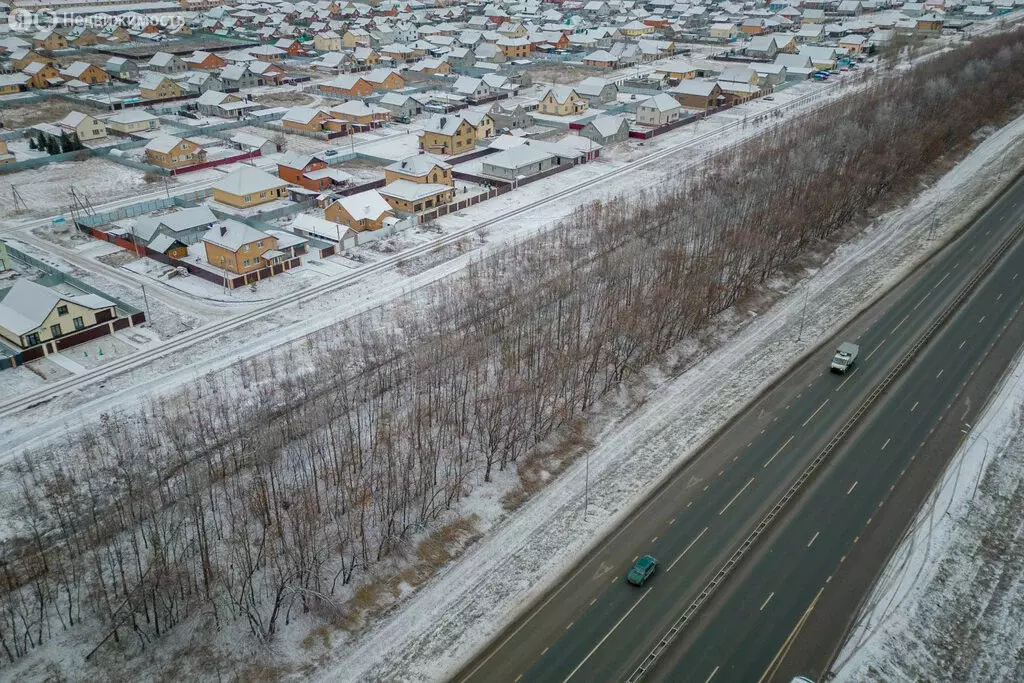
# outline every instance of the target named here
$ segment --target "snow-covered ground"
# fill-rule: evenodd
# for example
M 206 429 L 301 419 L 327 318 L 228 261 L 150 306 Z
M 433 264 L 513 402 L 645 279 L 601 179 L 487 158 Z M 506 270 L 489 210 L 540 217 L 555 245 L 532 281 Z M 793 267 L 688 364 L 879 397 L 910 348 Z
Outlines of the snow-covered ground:
M 920 262 L 998 188 L 1001 169 L 1000 152 L 1024 139 L 1024 116 L 993 135 L 904 210 L 883 216 L 854 242 L 839 249 L 808 284 L 807 318 L 813 326 L 796 341 L 802 301 L 800 296 L 785 297 L 763 315 L 747 318 L 734 310 L 722 316 L 716 351 L 695 345 L 689 350 L 701 359 L 682 375 L 659 384 L 639 409 L 617 420 L 614 406 L 589 436 L 597 445 L 589 454 L 590 505 L 587 520 L 583 520 L 584 462 L 572 466 L 511 516 L 497 513 L 499 498 L 476 502 L 475 508 L 493 511 L 485 517 L 498 520 L 491 529 L 481 524 L 484 539 L 355 641 L 326 652 L 332 663 L 320 668 L 319 678 L 326 681 L 399 680 L 429 681 L 446 679 L 554 583 L 562 569 L 584 554 L 679 463 L 686 460 L 732 414 L 774 378 L 763 375 L 764 367 L 784 369 Z M 934 218 L 938 218 L 939 233 L 927 238 Z

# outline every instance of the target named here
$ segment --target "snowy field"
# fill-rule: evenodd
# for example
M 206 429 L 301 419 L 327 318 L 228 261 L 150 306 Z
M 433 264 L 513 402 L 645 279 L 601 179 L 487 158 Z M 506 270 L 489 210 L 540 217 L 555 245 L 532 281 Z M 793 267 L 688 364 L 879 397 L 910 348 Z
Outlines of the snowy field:
M 942 234 L 926 237 L 934 215 L 945 234 L 951 234 L 996 188 L 1001 165 L 997 155 L 1008 145 L 1024 140 L 1023 117 L 992 136 L 905 210 L 884 216 L 853 243 L 840 248 L 810 280 L 806 319 L 814 323 L 797 343 L 801 296 L 785 297 L 763 315 L 744 316 L 734 310 L 722 316 L 718 350 L 694 344 L 680 352 L 681 360 L 697 361 L 686 373 L 667 381 L 651 378 L 651 394 L 640 408 L 616 420 L 617 406 L 609 406 L 604 420 L 598 420 L 590 437 L 598 445 L 590 454 L 590 507 L 586 522 L 582 517 L 584 467 L 582 461 L 565 472 L 510 517 L 495 512 L 499 500 L 476 500 L 472 509 L 492 511 L 481 519 L 498 519 L 492 528 L 480 525 L 485 538 L 378 624 L 364 632 L 354 644 L 336 647 L 330 655 L 335 665 L 320 669 L 320 681 L 404 680 L 431 681 L 448 678 L 555 581 L 562 569 L 583 555 L 676 466 L 687 459 L 732 414 L 775 378 L 763 376 L 763 367 L 784 368 L 842 324 L 941 244 Z M 793 283 L 779 283 L 780 290 Z

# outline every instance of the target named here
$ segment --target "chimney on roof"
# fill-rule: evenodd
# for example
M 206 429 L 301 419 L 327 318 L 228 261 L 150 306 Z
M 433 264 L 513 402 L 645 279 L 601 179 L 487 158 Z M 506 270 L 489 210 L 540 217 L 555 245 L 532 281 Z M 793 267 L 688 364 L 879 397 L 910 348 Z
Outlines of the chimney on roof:
M 226 231 L 227 231 L 226 225 L 222 224 L 220 226 L 220 235 L 222 236 L 226 235 Z
M 445 117 L 441 117 L 440 122 L 441 127 L 443 128 L 446 124 L 447 118 Z

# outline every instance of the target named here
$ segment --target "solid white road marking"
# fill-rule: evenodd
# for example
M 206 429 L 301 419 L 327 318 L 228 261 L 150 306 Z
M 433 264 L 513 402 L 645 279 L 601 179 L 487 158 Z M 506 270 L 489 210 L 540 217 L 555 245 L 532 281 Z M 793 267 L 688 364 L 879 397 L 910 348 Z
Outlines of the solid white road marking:
M 709 683 L 719 670 L 720 666 L 716 666 L 715 668 L 707 678 L 706 678 L 704 683 Z
M 812 414 L 809 418 L 803 422 L 802 426 L 805 427 L 824 407 L 829 401 L 829 399 L 825 399 L 825 400 Z
M 761 605 L 759 611 L 763 611 L 774 595 L 774 591 L 768 595 L 768 596 Z
M 919 306 L 930 296 L 930 292 L 928 292 L 923 298 L 916 303 L 912 310 L 916 311 Z
M 847 492 L 846 495 L 850 495 L 857 485 L 859 481 L 855 481 L 850 487 Z
M 963 340 L 960 345 L 959 344 L 958 350 L 963 348 L 966 343 L 966 340 Z
M 885 450 L 888 444 L 891 442 L 891 438 L 888 438 L 884 443 L 881 448 L 880 450 Z
M 983 322 L 987 316 L 983 315 L 979 318 L 978 322 L 979 324 Z
M 648 588 L 643 594 L 605 635 L 584 658 L 570 673 L 564 680 L 563 683 L 569 681 L 575 674 L 601 646 L 642 601 L 648 596 L 652 588 Z
M 812 538 L 810 540 L 807 545 L 808 549 L 812 545 L 817 538 L 819 536 L 820 532 L 816 532 Z
M 843 381 L 835 391 L 837 392 L 840 391 L 856 372 L 858 368 L 855 367 Z
M 567 625 L 565 630 L 569 630 L 573 626 L 575 622 L 573 621 L 572 621 Z
M 908 314 L 894 327 L 891 333 L 891 334 L 896 332 L 903 323 L 909 318 L 909 314 Z
M 917 400 L 910 410 L 910 412 L 914 412 L 919 404 L 919 400 L 918 402 Z
M 936 379 L 940 378 L 944 371 L 944 369 L 940 369 L 940 370 L 936 376 Z
M 763 468 L 766 468 L 775 458 L 792 440 L 795 435 L 791 435 L 782 446 L 779 447 L 779 448 L 768 461 L 763 464 Z
M 723 507 L 719 513 L 720 517 L 731 505 L 749 486 L 753 482 L 755 478 L 751 477 L 750 479 L 739 492 L 737 492 L 729 502 Z
M 708 531 L 708 527 L 705 527 L 696 538 L 694 538 L 673 562 L 669 565 L 665 571 L 666 573 L 670 571 L 682 558 L 701 537 Z

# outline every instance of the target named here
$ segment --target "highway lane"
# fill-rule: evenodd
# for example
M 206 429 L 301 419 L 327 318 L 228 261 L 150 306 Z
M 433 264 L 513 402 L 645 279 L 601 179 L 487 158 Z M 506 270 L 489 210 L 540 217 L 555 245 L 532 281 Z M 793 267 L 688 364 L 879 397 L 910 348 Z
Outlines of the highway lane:
M 828 588 L 843 593 L 844 586 L 831 580 L 868 527 L 888 511 L 886 505 L 907 470 L 922 452 L 935 459 L 956 450 L 956 440 L 945 442 L 946 453 L 926 448 L 939 422 L 949 418 L 956 428 L 982 406 L 957 405 L 956 398 L 984 361 L 1004 369 L 1008 358 L 1024 341 L 1024 276 L 1024 241 L 1019 241 L 904 375 L 845 444 L 836 451 L 830 464 L 723 594 L 709 610 L 705 619 L 652 673 L 650 680 L 676 681 L 717 679 L 725 681 L 759 681 L 820 590 Z M 1007 338 L 1003 353 L 988 355 L 1005 333 Z M 787 681 L 794 671 L 787 671 L 778 678 Z
M 824 373 L 834 342 L 797 367 L 788 379 L 750 407 L 696 459 L 621 527 L 549 597 L 495 641 L 457 680 L 610 680 L 623 678 L 667 627 L 795 476 L 827 441 L 834 430 L 902 354 L 902 350 L 939 311 L 1002 238 L 1001 224 L 1022 219 L 1020 184 L 959 239 L 854 322 L 836 341 L 853 336 L 861 344 L 863 357 L 856 372 L 842 379 Z M 651 552 L 662 560 L 662 570 L 645 591 L 638 591 L 622 583 L 622 577 L 634 557 Z

